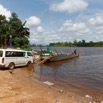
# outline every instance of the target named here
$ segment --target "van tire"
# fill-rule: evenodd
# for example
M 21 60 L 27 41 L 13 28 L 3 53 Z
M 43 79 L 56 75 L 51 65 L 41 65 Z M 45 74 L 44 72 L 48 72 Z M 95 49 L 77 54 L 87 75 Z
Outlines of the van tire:
M 31 61 L 28 61 L 27 66 L 30 66 L 31 65 Z
M 14 69 L 15 68 L 15 64 L 12 62 L 11 62 L 8 67 L 10 70 Z

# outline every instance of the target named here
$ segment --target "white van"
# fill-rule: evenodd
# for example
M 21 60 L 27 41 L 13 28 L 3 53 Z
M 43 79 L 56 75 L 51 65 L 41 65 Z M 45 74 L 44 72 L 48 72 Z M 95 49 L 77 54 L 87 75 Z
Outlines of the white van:
M 9 69 L 13 69 L 18 66 L 26 66 L 27 64 L 27 66 L 35 61 L 34 60 L 34 59 L 30 51 L 21 50 L 13 49 L 0 49 L 0 67 L 8 67 Z

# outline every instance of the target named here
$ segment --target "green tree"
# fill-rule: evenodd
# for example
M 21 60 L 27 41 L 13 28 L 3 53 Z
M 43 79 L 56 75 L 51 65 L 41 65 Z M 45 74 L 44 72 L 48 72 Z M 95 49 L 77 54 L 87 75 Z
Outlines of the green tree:
M 12 13 L 12 14 L 9 21 L 5 19 L 7 18 L 6 17 L 1 15 L 0 16 L 0 44 L 1 44 L 0 46 L 4 47 L 8 47 L 10 46 L 10 42 L 11 43 L 13 47 L 19 47 L 17 46 L 21 47 L 24 47 L 24 45 L 29 45 L 29 41 L 28 39 L 30 35 L 29 28 L 25 27 L 26 20 L 22 25 L 22 22 L 18 17 L 16 13 Z M 13 38 L 10 38 L 11 37 Z
M 7 43 L 9 38 L 8 35 L 9 35 L 9 31 L 7 30 L 9 30 L 8 25 L 8 21 L 7 21 L 5 16 L 0 15 L 0 43 L 2 47 L 7 47 Z

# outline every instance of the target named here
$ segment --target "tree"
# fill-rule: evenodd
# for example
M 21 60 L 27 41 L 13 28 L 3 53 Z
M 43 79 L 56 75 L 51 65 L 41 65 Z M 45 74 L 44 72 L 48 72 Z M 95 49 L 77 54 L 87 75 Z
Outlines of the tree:
M 74 46 L 77 46 L 77 42 L 78 44 L 77 40 L 74 40 L 73 44 L 74 42 Z
M 9 30 L 8 25 L 8 21 L 7 21 L 5 16 L 0 15 L 0 43 L 2 47 L 7 47 L 8 33 L 9 35 L 8 28 Z
M 5 47 L 9 47 L 11 42 L 13 47 L 20 46 L 18 47 L 23 47 L 24 44 L 25 46 L 24 42 L 25 43 L 27 44 L 25 45 L 29 45 L 29 40 L 28 39 L 30 35 L 29 28 L 25 27 L 26 20 L 22 25 L 22 21 L 18 18 L 17 14 L 13 12 L 11 18 L 10 16 L 10 20 L 8 21 L 5 16 L 0 15 L 0 43 L 1 45 L 0 46 Z M 11 37 L 13 38 L 10 38 Z

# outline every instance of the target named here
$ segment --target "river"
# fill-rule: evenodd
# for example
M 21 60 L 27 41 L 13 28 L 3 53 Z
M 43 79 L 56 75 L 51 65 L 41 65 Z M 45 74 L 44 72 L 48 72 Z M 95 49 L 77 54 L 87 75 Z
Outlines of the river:
M 41 65 L 36 65 L 34 66 L 35 72 L 33 77 L 36 79 L 37 79 L 42 82 L 45 81 L 49 81 L 55 84 L 55 88 L 61 88 L 69 92 L 74 92 L 82 96 L 83 95 L 85 96 L 86 94 L 91 95 L 91 96 L 96 98 L 103 99 L 103 48 L 97 47 L 76 47 L 76 48 L 80 55 L 79 58 L 69 60 L 65 60 L 57 62 L 46 63 Z M 53 48 L 55 49 L 59 52 L 60 51 L 68 52 L 72 52 L 75 48 Z

